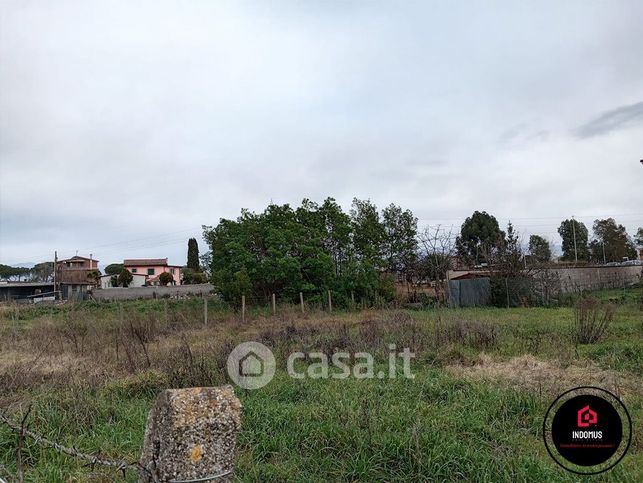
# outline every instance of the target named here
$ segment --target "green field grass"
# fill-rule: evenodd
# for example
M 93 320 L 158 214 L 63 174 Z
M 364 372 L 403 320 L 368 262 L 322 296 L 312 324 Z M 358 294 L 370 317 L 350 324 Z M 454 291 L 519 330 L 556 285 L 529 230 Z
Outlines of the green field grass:
M 562 469 L 549 457 L 542 442 L 542 420 L 551 401 L 564 390 L 580 384 L 595 384 L 620 393 L 634 421 L 634 437 L 629 453 L 620 464 L 600 477 L 601 481 L 643 481 L 643 440 L 640 429 L 643 418 L 643 313 L 637 304 L 640 289 L 627 291 L 605 336 L 595 344 L 577 345 L 572 338 L 573 308 L 487 308 L 415 311 L 377 311 L 298 314 L 296 308 L 282 307 L 274 318 L 264 309 L 255 309 L 243 325 L 237 313 L 211 301 L 209 326 L 203 327 L 201 300 L 138 302 L 123 304 L 88 304 L 50 308 L 5 309 L 0 320 L 0 407 L 16 421 L 30 404 L 29 428 L 63 444 L 117 459 L 135 461 L 139 457 L 147 413 L 160 389 L 229 383 L 224 369 L 228 351 L 241 341 L 260 340 L 275 352 L 279 367 L 274 380 L 260 390 L 235 390 L 243 405 L 242 429 L 238 441 L 236 480 L 245 481 L 579 481 L 584 479 Z M 290 350 L 368 351 L 384 362 L 390 342 L 417 353 L 411 365 L 415 379 L 291 379 L 285 371 L 285 360 Z M 27 441 L 25 456 L 25 481 L 120 481 L 124 476 L 109 469 L 95 468 Z M 0 426 L 0 465 L 15 473 L 15 434 Z M 131 336 L 135 329 L 145 333 L 143 344 Z M 136 474 L 127 473 L 126 481 L 136 481 Z M 608 300 L 616 295 L 603 292 L 600 297 Z

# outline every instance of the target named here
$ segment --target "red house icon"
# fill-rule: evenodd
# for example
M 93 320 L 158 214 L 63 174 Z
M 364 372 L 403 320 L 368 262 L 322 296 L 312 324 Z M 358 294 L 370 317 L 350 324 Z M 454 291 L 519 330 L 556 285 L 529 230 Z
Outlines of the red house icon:
M 578 411 L 577 416 L 577 423 L 578 427 L 588 427 L 593 424 L 597 424 L 597 413 L 589 408 L 589 404 Z

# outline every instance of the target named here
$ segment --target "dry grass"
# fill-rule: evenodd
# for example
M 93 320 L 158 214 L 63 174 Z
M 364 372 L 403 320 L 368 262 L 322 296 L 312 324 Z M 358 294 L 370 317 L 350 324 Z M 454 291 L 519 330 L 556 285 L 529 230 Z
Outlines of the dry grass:
M 556 360 L 541 360 L 529 354 L 513 357 L 508 360 L 499 360 L 486 353 L 481 353 L 474 365 L 455 364 L 446 367 L 447 372 L 455 376 L 471 379 L 477 379 L 503 386 L 508 386 L 521 391 L 535 392 L 547 395 L 556 395 L 571 387 L 592 385 L 604 388 L 625 398 L 635 395 L 641 396 L 642 392 L 639 379 L 626 373 L 602 369 L 589 361 L 582 363 L 578 361 L 571 365 L 566 365 Z
M 10 311 L 0 321 L 0 409 L 16 415 L 29 404 L 34 403 L 34 426 L 46 433 L 68 437 L 65 442 L 119 457 L 137 458 L 146 415 L 158 391 L 170 387 L 217 385 L 226 382 L 226 359 L 232 348 L 241 341 L 261 341 L 272 349 L 281 368 L 265 391 L 238 391 L 245 407 L 238 465 L 240 480 L 384 481 L 398 474 L 399 480 L 450 479 L 457 472 L 463 479 L 493 481 L 555 480 L 558 469 L 541 449 L 541 417 L 553 396 L 572 386 L 595 384 L 625 395 L 635 418 L 641 412 L 640 377 L 634 376 L 641 338 L 640 312 L 620 311 L 598 344 L 577 346 L 572 336 L 573 314 L 572 309 L 482 309 L 416 312 L 391 310 L 325 313 L 283 308 L 276 317 L 267 310 L 250 312 L 245 323 L 231 310 L 211 310 L 209 325 L 203 326 L 202 300 L 125 304 L 122 312 L 114 305 L 93 306 L 18 314 Z M 368 351 L 378 360 L 385 362 L 391 342 L 399 348 L 409 347 L 417 356 L 412 365 L 416 380 L 329 381 L 307 380 L 305 385 L 284 375 L 285 356 L 293 351 Z M 61 468 L 66 481 L 112 481 L 113 473 L 98 477 L 92 470 L 51 455 L 35 454 L 29 468 L 30 481 L 62 481 Z M 13 435 L 0 431 L 0 464 L 14 464 Z M 635 475 L 635 461 L 614 477 Z M 461 429 L 481 428 L 474 438 L 463 438 Z M 504 441 L 504 451 L 499 457 L 497 441 Z M 636 453 L 642 442 L 635 441 L 632 452 Z

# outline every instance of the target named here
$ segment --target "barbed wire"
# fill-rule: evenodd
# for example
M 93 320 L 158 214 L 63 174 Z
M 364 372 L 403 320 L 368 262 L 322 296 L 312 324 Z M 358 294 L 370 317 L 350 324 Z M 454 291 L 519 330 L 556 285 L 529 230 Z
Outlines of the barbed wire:
M 146 467 L 138 463 L 128 463 L 122 460 L 111 460 L 82 452 L 74 448 L 70 448 L 50 440 L 39 434 L 25 428 L 25 423 L 30 411 L 29 409 L 20 425 L 16 424 L 0 412 L 0 422 L 18 434 L 32 438 L 36 443 L 73 457 L 85 460 L 89 462 L 89 466 L 102 466 L 109 467 L 122 472 L 124 476 L 126 470 L 136 471 L 139 475 L 143 474 L 155 482 L 159 482 L 157 476 Z M 214 481 L 232 474 L 233 470 L 229 470 L 212 475 L 186 480 L 168 480 L 167 483 L 197 483 Z M 22 478 L 18 478 L 11 473 L 5 466 L 0 463 L 0 471 L 4 472 L 10 479 L 9 481 L 16 480 L 21 482 Z M 10 483 L 4 480 L 0 475 L 0 483 Z
M 113 468 L 124 473 L 127 470 L 135 471 L 139 473 L 144 473 L 152 478 L 151 472 L 139 463 L 128 463 L 124 461 L 111 460 L 82 452 L 73 448 L 66 447 L 24 427 L 24 421 L 22 425 L 16 424 L 0 412 L 0 423 L 3 423 L 13 431 L 30 437 L 38 444 L 50 448 L 67 455 L 88 461 L 91 467 L 98 465 Z
M 233 473 L 232 470 L 227 470 L 229 471 L 222 472 L 215 475 L 186 480 L 171 480 L 167 483 L 200 483 L 204 482 L 213 481 L 230 475 Z

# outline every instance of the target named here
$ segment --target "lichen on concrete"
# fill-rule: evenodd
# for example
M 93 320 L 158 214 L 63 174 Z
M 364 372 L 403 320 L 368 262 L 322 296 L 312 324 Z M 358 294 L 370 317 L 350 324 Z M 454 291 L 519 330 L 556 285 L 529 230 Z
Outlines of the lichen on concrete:
M 236 438 L 240 427 L 241 405 L 230 386 L 217 387 L 174 389 L 167 390 L 160 394 L 148 418 L 141 464 L 152 473 L 141 475 L 141 482 L 184 480 L 202 478 L 234 470 Z M 232 481 L 232 472 L 230 475 L 216 481 Z

